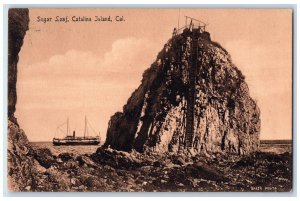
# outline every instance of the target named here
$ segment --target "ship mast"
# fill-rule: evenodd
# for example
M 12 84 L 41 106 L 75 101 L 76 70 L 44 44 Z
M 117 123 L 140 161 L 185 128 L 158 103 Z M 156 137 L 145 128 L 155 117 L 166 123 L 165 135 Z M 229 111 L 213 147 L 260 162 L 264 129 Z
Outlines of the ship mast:
M 87 131 L 87 119 L 85 115 L 85 125 L 84 134 L 84 138 L 85 138 Z
M 67 137 L 69 134 L 69 117 L 67 120 Z

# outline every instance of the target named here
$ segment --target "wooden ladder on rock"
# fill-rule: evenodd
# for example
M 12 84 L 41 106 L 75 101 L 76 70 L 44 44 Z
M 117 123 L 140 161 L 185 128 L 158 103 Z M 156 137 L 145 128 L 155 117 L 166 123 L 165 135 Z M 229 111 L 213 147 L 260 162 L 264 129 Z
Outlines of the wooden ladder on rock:
M 199 29 L 192 29 L 192 42 L 191 53 L 189 71 L 189 88 L 187 100 L 186 124 L 186 129 L 185 140 L 184 145 L 185 149 L 191 149 L 193 145 L 194 129 L 194 119 L 195 113 L 194 115 L 195 103 L 195 93 L 196 79 L 198 59 L 198 43 Z

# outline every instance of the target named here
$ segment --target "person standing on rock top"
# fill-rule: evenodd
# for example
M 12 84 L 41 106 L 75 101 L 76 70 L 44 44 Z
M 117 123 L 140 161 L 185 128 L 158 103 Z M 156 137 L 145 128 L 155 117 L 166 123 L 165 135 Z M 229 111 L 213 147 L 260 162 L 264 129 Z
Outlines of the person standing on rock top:
M 175 27 L 173 30 L 173 34 L 172 35 L 173 37 L 177 35 L 177 29 Z

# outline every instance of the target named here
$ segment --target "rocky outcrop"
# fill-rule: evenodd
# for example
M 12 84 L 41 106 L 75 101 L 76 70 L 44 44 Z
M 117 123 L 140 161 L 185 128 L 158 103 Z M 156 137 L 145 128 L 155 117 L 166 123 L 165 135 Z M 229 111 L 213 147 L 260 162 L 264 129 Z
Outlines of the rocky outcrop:
M 17 74 L 17 65 L 19 57 L 18 55 L 23 44 L 23 40 L 26 32 L 28 29 L 29 17 L 29 13 L 28 9 L 9 9 L 8 15 L 8 86 L 8 125 L 7 136 L 8 134 L 7 145 L 8 148 L 7 153 L 7 163 L 8 191 L 27 191 L 32 189 L 35 185 L 35 178 L 37 174 L 37 169 L 33 166 L 34 162 L 33 155 L 34 155 L 33 151 L 23 130 L 19 128 L 17 121 L 14 115 L 17 98 L 16 90 Z
M 74 177 L 74 171 L 77 171 L 77 162 L 68 154 L 62 154 L 57 157 L 53 155 L 49 149 L 45 148 L 37 148 L 33 149 L 24 132 L 20 127 L 14 115 L 17 98 L 16 90 L 18 54 L 19 54 L 25 34 L 28 29 L 29 17 L 28 9 L 9 9 L 9 25 L 8 42 L 9 40 L 8 49 L 8 112 L 7 143 L 7 183 L 8 191 L 16 192 L 33 191 L 82 191 L 86 188 L 82 185 L 78 187 L 75 179 L 70 179 L 70 177 Z
M 37 170 L 34 166 L 34 159 L 32 155 L 34 155 L 33 150 L 32 150 L 27 138 L 23 131 L 19 127 L 19 126 L 12 122 L 8 120 L 8 126 L 7 157 L 7 171 L 8 191 L 27 191 L 32 190 L 36 184 L 35 182 L 35 178 L 37 174 Z
M 35 191 L 40 188 L 40 184 L 45 172 L 53 166 L 57 164 L 56 158 L 52 154 L 50 150 L 45 148 L 37 149 L 33 149 L 28 140 L 23 130 L 19 128 L 19 126 L 9 120 L 8 121 L 8 128 L 7 133 L 8 137 L 7 142 L 7 181 L 8 191 L 16 192 L 31 191 Z
M 190 95 L 191 81 L 191 63 L 196 64 L 194 84 L 193 131 L 192 146 L 194 152 L 209 155 L 213 153 L 231 153 L 241 155 L 248 154 L 256 150 L 259 144 L 260 122 L 260 111 L 255 101 L 250 97 L 248 86 L 242 73 L 233 63 L 228 52 L 217 43 L 210 40 L 209 32 L 198 32 L 196 44 L 193 31 L 185 29 L 183 33 L 173 36 L 166 44 L 151 67 L 144 72 L 141 85 L 134 91 L 123 108 L 123 112 L 118 112 L 112 116 L 108 126 L 106 141 L 104 147 L 109 147 L 119 150 L 129 151 L 133 149 L 142 152 L 148 147 L 161 151 L 177 152 L 182 150 L 185 144 L 188 109 L 187 103 Z
M 17 102 L 16 88 L 17 76 L 17 64 L 19 59 L 18 55 L 23 44 L 23 40 L 27 30 L 28 30 L 29 18 L 29 9 L 19 9 L 13 8 L 15 9 L 9 9 L 8 15 L 8 73 L 8 117 L 12 122 L 17 123 L 17 122 L 14 116 L 16 102 Z

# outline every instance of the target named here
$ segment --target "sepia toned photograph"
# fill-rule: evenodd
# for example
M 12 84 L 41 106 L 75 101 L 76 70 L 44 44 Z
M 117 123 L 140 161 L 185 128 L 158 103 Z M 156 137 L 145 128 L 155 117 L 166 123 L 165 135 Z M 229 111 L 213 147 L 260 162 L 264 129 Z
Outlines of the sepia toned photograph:
M 281 8 L 10 8 L 8 12 L 7 121 L 7 175 L 7 192 L 293 192 L 293 114 L 293 9 Z

